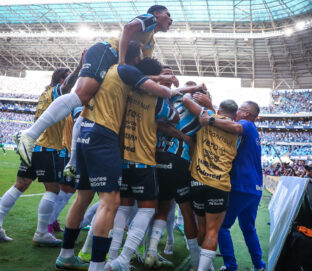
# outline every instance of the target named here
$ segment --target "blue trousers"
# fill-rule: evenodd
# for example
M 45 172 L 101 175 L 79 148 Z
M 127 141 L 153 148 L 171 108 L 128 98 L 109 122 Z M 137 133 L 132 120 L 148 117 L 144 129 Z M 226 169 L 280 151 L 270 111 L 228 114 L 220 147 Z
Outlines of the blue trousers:
M 224 260 L 224 264 L 228 270 L 233 271 L 237 270 L 238 268 L 234 253 L 234 249 L 232 239 L 229 230 L 234 223 L 237 217 L 239 221 L 239 225 L 243 233 L 245 241 L 249 251 L 254 267 L 258 269 L 265 268 L 265 264 L 262 260 L 262 253 L 260 245 L 255 226 L 255 221 L 258 207 L 261 197 L 256 195 L 251 194 L 242 192 L 232 191 L 229 197 L 229 206 L 226 213 L 223 223 L 220 229 L 218 238 L 219 248 Z

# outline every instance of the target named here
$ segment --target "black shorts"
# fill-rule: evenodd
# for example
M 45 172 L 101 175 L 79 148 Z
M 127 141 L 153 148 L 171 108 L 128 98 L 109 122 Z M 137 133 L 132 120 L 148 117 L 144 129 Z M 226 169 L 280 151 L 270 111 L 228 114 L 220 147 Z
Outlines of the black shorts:
M 205 213 L 220 213 L 226 211 L 228 204 L 229 192 L 214 188 L 206 185 L 193 179 L 192 178 L 191 185 L 191 193 L 192 205 L 195 213 L 199 216 L 205 216 Z
M 186 160 L 171 153 L 165 152 L 157 152 L 156 155 L 157 169 L 157 173 L 159 188 L 159 200 L 170 200 L 175 199 L 177 203 L 181 203 L 186 202 L 190 200 L 190 186 L 191 176 L 189 170 L 189 162 Z
M 136 168 L 135 165 L 129 165 L 129 168 L 123 168 L 123 173 L 122 182 L 120 190 L 120 196 L 123 198 L 133 198 L 139 201 L 145 201 L 154 200 L 158 198 L 158 188 L 156 172 L 156 168 L 154 167 L 140 168 Z
M 97 43 L 89 48 L 86 53 L 84 57 L 84 62 L 81 70 L 78 77 L 88 77 L 93 78 L 100 84 L 101 84 L 108 70 L 112 65 L 117 64 L 118 60 L 118 55 L 114 50 L 108 42 L 102 41 L 104 42 Z
M 37 178 L 38 176 L 38 181 L 41 182 L 48 183 L 55 182 L 59 183 L 61 181 L 63 174 L 63 163 L 64 165 L 63 159 L 59 157 L 59 151 L 56 150 L 52 151 L 48 151 L 42 150 L 44 151 L 37 152 L 33 152 L 32 155 L 32 166 L 35 171 Z
M 18 177 L 31 179 L 34 180 L 37 178 L 36 172 L 35 171 L 32 165 L 31 167 L 30 167 L 24 163 L 25 162 L 21 160 L 19 168 L 17 174 Z

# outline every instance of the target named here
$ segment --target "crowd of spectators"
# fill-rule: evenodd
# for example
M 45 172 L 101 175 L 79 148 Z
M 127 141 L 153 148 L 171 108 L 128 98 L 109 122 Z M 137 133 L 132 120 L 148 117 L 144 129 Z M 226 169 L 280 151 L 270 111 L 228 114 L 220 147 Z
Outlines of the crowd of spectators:
M 298 160 L 294 162 L 284 163 L 277 163 L 273 165 L 271 165 L 264 169 L 264 174 L 272 176 L 289 176 L 304 177 L 305 175 L 305 163 L 307 163 L 303 160 Z
M 29 128 L 31 124 L 30 123 L 22 122 L 3 121 L 0 118 L 0 126 L 5 125 L 5 129 L 0 129 L 0 138 L 2 138 L 3 142 L 7 144 L 14 144 L 14 141 L 13 136 L 15 132 Z
M 288 119 L 284 120 L 277 119 L 273 119 L 275 120 L 258 120 L 255 122 L 256 126 L 261 126 L 259 125 L 266 126 L 299 126 L 312 127 L 312 120 L 304 120 Z
M 0 98 L 18 98 L 29 99 L 33 99 L 38 100 L 40 95 L 33 94 L 17 93 L 10 93 L 0 92 Z
M 270 106 L 261 108 L 261 114 L 268 113 L 286 113 L 293 114 L 301 112 L 312 112 L 311 108 L 312 106 L 311 101 L 312 103 L 312 90 L 277 90 L 272 92 L 272 102 Z
M 14 121 L 33 122 L 34 120 L 34 115 L 32 114 L 25 114 L 21 113 L 9 112 L 0 111 L 0 120 L 1 122 Z
M 291 132 L 287 131 L 283 132 L 269 132 L 259 131 L 260 139 L 261 137 L 261 142 L 288 142 L 288 143 L 292 142 L 307 143 L 311 143 L 312 141 L 312 133 L 310 132 Z
M 11 103 L 13 102 L 6 102 L 2 101 L 4 102 L 0 102 L 0 109 L 4 110 L 8 110 L 25 111 L 32 111 L 36 110 L 37 104 L 27 103 L 17 102 Z

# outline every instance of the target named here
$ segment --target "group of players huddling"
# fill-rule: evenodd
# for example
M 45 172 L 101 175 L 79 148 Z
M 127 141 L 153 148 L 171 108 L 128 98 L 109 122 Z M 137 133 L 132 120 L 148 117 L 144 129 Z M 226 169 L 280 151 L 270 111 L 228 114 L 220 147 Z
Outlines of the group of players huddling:
M 56 268 L 62 270 L 96 270 L 122 271 L 130 269 L 130 260 L 144 239 L 149 226 L 147 245 L 143 261 L 146 267 L 160 267 L 157 249 L 174 199 L 178 204 L 184 219 L 185 236 L 191 259 L 191 270 L 212 270 L 219 237 L 220 249 L 225 261 L 224 270 L 237 270 L 232 243 L 228 230 L 238 217 L 249 233 L 245 237 L 256 270 L 264 270 L 265 265 L 261 258 L 262 253 L 254 226 L 255 218 L 262 190 L 262 175 L 251 173 L 253 180 L 240 181 L 241 186 L 258 185 L 257 193 L 250 193 L 244 198 L 245 206 L 240 206 L 240 194 L 235 202 L 228 204 L 231 188 L 230 173 L 234 158 L 239 155 L 239 143 L 245 143 L 252 151 L 244 150 L 239 159 L 247 162 L 246 167 L 259 169 L 259 156 L 261 152 L 259 137 L 253 122 L 259 114 L 259 106 L 253 102 L 246 102 L 239 109 L 234 100 L 226 100 L 221 103 L 216 114 L 205 85 L 192 82 L 181 88 L 170 67 L 162 66 L 152 55 L 154 47 L 153 33 L 168 30 L 172 23 L 169 11 L 164 6 L 154 5 L 148 9 L 147 14 L 140 15 L 125 25 L 120 38 L 114 38 L 95 44 L 83 53 L 78 67 L 70 74 L 69 69 L 61 68 L 54 71 L 51 83 L 40 96 L 34 126 L 15 135 L 18 152 L 22 159 L 17 176 L 16 184 L 5 193 L 0 202 L 0 240 L 11 241 L 2 227 L 5 217 L 18 198 L 36 177 L 47 188 L 38 207 L 38 224 L 33 240 L 38 245 L 63 246 L 56 261 Z M 74 245 L 81 228 L 92 220 L 92 226 L 88 235 L 91 251 L 91 259 L 89 263 L 74 255 Z M 77 188 L 77 195 L 67 215 L 63 241 L 56 239 L 52 230 L 61 230 L 57 221 L 58 215 Z M 220 242 L 221 227 L 228 207 L 234 205 L 237 209 L 228 220 L 223 232 L 223 248 Z M 96 192 L 100 201 L 92 208 L 94 216 L 84 215 Z M 74 92 L 69 92 L 77 80 L 77 86 Z M 124 241 L 124 233 L 127 226 L 128 232 Z M 136 211 L 132 214 L 135 203 Z M 64 146 L 67 152 L 61 151 Z M 245 136 L 244 142 L 239 140 Z

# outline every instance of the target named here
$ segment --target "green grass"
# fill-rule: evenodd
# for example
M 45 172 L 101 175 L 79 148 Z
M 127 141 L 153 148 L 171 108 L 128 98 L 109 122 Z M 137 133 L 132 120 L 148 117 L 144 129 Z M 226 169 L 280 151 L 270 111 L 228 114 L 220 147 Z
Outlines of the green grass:
M 9 243 L 0 243 L 0 270 L 15 271 L 49 271 L 54 270 L 54 266 L 55 260 L 59 253 L 60 248 L 39 248 L 32 245 L 32 238 L 36 228 L 37 220 L 37 209 L 41 196 L 34 196 L 20 198 L 7 216 L 3 226 L 6 230 L 8 235 L 15 240 Z M 12 151 L 8 151 L 7 157 L 0 152 L 0 196 L 15 183 L 16 175 L 19 164 L 18 156 Z M 269 201 L 271 197 L 267 191 L 264 191 L 258 213 L 256 224 L 258 234 L 263 252 L 264 259 L 267 263 L 269 236 L 269 214 L 267 209 Z M 231 230 L 236 256 L 239 266 L 239 270 L 243 271 L 252 270 L 252 265 L 251 260 L 241 232 L 237 223 L 236 223 Z M 178 231 L 175 231 L 175 244 L 173 256 L 166 256 L 167 259 L 174 262 L 175 268 L 179 266 L 188 255 L 183 237 Z M 26 194 L 44 193 L 43 185 L 35 181 L 25 193 Z M 77 242 L 76 248 L 77 254 L 83 243 L 87 232 L 81 232 Z M 62 212 L 60 216 L 60 223 L 64 225 L 66 214 L 70 205 L 73 200 L 73 197 L 70 202 Z M 223 264 L 222 257 L 217 257 L 214 263 L 216 271 Z M 166 239 L 162 238 L 160 245 L 160 251 L 163 251 Z M 136 271 L 148 270 L 136 264 Z M 57 238 L 62 238 L 62 234 L 57 233 Z M 173 270 L 169 268 L 161 268 L 161 270 Z

